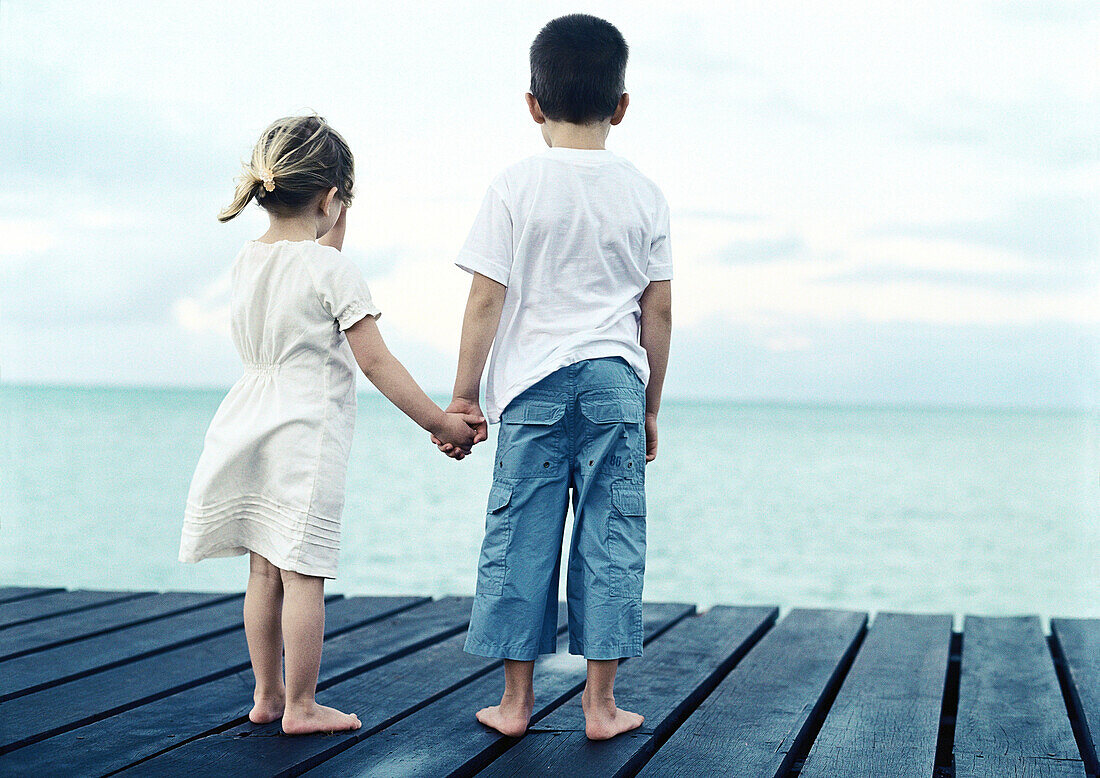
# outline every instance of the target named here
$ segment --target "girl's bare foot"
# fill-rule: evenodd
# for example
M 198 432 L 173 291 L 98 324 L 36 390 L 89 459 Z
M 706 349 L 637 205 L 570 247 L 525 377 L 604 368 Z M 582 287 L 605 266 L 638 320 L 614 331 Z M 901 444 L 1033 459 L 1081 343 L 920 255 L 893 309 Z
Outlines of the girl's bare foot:
M 492 728 L 504 735 L 510 737 L 519 737 L 525 734 L 533 708 L 533 698 L 514 698 L 505 693 L 500 704 L 484 708 L 476 713 L 476 719 L 484 725 Z
M 252 723 L 259 724 L 265 724 L 277 720 L 283 716 L 285 704 L 285 698 L 281 696 L 273 697 L 256 695 L 254 698 L 254 706 L 249 715 L 249 719 Z
M 586 736 L 591 740 L 606 740 L 628 731 L 639 728 L 644 721 L 644 717 L 639 714 L 617 708 L 613 697 L 598 698 L 590 697 L 587 692 L 582 695 L 582 707 L 584 712 L 586 724 Z
M 345 714 L 335 709 L 312 702 L 310 705 L 292 707 L 288 705 L 283 716 L 282 729 L 285 735 L 300 735 L 323 732 L 330 732 L 356 730 L 361 727 L 361 722 L 355 714 Z

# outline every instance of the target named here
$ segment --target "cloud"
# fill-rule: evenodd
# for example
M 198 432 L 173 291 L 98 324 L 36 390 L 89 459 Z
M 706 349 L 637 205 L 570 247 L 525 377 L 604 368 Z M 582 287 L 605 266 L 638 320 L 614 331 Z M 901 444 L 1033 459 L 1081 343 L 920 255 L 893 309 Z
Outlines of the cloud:
M 806 248 L 800 236 L 793 234 L 787 234 L 774 237 L 769 237 L 750 240 L 737 241 L 729 245 L 721 254 L 721 261 L 732 263 L 742 263 L 765 262 L 778 259 L 787 259 L 798 256 Z
M 7 256 L 19 257 L 39 254 L 53 249 L 57 244 L 57 238 L 54 232 L 54 225 L 50 220 L 44 219 L 0 218 L 0 234 L 4 235 L 0 243 L 0 258 Z
M 1095 71 L 1096 14 L 1078 3 L 960 5 L 947 0 L 903 5 L 868 2 L 816 6 L 782 0 L 769 4 L 689 3 L 685 8 L 608 2 L 595 11 L 621 23 L 631 45 L 631 110 L 608 145 L 661 183 L 673 208 L 677 342 L 692 359 L 678 364 L 680 391 L 741 391 L 743 380 L 761 392 L 794 397 L 798 367 L 823 397 L 862 396 L 859 381 L 878 388 L 888 349 L 914 350 L 907 328 L 944 350 L 891 385 L 903 396 L 938 395 L 976 336 L 1003 343 L 1041 329 L 1053 354 L 1076 327 L 1095 326 L 1100 310 L 1090 286 L 1097 247 L 1095 211 L 1100 74 Z M 34 4 L 4 5 L 6 55 L 0 62 L 6 110 L 16 118 L 0 152 L 0 308 L 6 377 L 14 358 L 23 377 L 48 379 L 61 369 L 23 349 L 39 343 L 44 309 L 64 311 L 73 380 L 231 381 L 237 369 L 216 284 L 244 240 L 262 234 L 267 220 L 255 207 L 224 227 L 212 218 L 229 197 L 238 162 L 270 119 L 306 107 L 317 108 L 344 132 L 356 153 L 358 191 L 345 249 L 364 272 L 385 315 L 381 326 L 413 366 L 448 389 L 468 279 L 450 266 L 490 179 L 506 164 L 543 148 L 522 104 L 528 39 L 558 10 L 549 3 L 462 5 L 423 3 L 338 6 L 339 28 L 303 30 L 292 47 L 270 47 L 292 5 L 278 3 L 259 17 L 251 7 L 199 2 L 142 6 Z M 832 379 L 822 363 L 879 343 L 880 361 Z M 1037 347 L 1023 354 L 1020 370 L 1054 374 Z M 333 78 L 316 79 L 317 61 L 330 62 Z M 165 340 L 181 353 L 178 360 L 161 357 Z M 762 380 L 783 365 L 786 382 Z M 1006 388 L 991 382 L 988 396 L 1006 397 Z
M 873 230 L 874 234 L 893 234 L 949 240 L 1008 250 L 1051 263 L 1062 261 L 1093 262 L 1100 260 L 1100 212 L 1095 201 L 1082 196 L 1047 196 L 1018 201 L 1005 213 L 987 218 L 944 222 L 932 224 L 886 225 Z
M 220 275 L 196 296 L 179 298 L 172 306 L 172 318 L 184 330 L 195 333 L 212 333 L 228 337 L 230 332 L 229 309 L 229 298 L 231 287 L 231 274 L 226 272 Z

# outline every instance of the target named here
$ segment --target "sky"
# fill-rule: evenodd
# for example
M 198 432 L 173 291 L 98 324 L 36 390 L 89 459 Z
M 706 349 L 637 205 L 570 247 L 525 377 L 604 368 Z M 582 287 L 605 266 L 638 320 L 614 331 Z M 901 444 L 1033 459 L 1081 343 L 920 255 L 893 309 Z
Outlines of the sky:
M 1100 5 L 1086 2 L 642 2 L 90 3 L 3 1 L 0 11 L 0 382 L 228 387 L 241 371 L 227 331 L 228 268 L 241 244 L 267 229 L 258 207 L 224 226 L 214 216 L 232 197 L 233 179 L 263 127 L 279 116 L 315 109 L 345 135 L 356 156 L 357 190 L 344 250 L 361 267 L 384 314 L 379 325 L 392 350 L 429 391 L 449 392 L 469 279 L 452 265 L 489 182 L 502 167 L 544 148 L 526 111 L 527 47 L 543 23 L 566 12 L 590 12 L 616 23 L 630 44 L 628 114 L 607 144 L 662 186 L 672 210 L 674 333 L 666 396 L 784 402 L 1066 407 L 1100 405 L 1096 333 L 1100 318 Z

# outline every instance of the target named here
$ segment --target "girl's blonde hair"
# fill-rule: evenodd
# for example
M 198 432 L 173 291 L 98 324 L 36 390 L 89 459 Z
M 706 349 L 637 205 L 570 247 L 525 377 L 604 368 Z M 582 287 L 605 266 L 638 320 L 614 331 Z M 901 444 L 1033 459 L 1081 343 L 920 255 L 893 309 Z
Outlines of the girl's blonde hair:
M 243 164 L 243 175 L 238 178 L 234 201 L 217 215 L 220 222 L 226 222 L 237 216 L 254 197 L 265 210 L 284 216 L 300 212 L 321 192 L 336 186 L 337 196 L 346 207 L 353 200 L 354 160 L 346 141 L 322 117 L 315 115 L 287 117 L 277 120 L 266 129 L 254 148 L 250 163 Z

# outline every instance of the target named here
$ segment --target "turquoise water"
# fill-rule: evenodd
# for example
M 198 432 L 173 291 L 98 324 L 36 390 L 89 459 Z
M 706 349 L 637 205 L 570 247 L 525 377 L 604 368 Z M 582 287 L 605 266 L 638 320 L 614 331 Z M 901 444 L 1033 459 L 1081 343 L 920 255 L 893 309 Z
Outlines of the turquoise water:
M 662 410 L 660 456 L 648 471 L 649 547 L 645 598 L 694 602 L 997 614 L 1100 616 L 1100 449 L 1096 416 L 1084 413 L 767 406 L 669 401 Z M 244 557 L 181 565 L 176 560 L 184 499 L 207 425 L 224 393 L 220 391 L 0 386 L 0 584 L 111 588 L 240 590 L 248 572 Z M 491 466 L 492 439 L 461 464 L 441 457 L 424 434 L 377 395 L 362 395 L 350 466 L 340 574 L 329 590 L 350 593 L 472 594 Z

